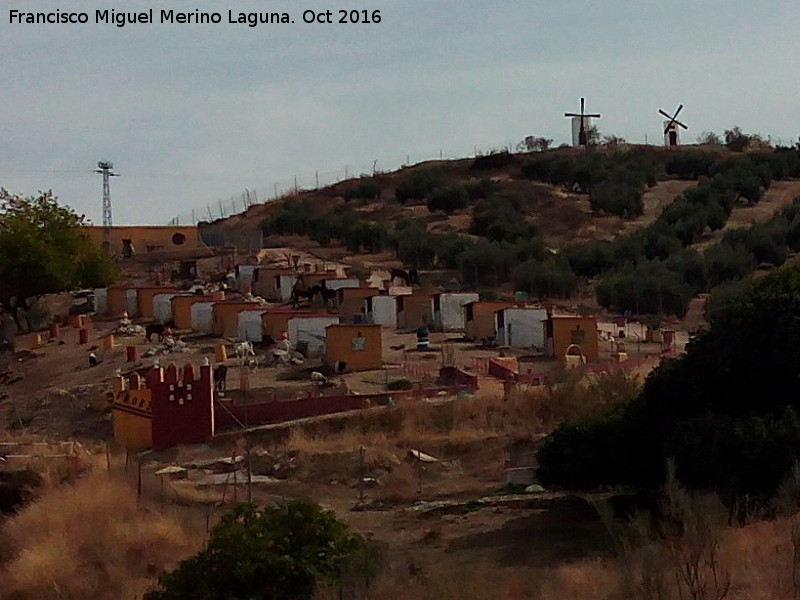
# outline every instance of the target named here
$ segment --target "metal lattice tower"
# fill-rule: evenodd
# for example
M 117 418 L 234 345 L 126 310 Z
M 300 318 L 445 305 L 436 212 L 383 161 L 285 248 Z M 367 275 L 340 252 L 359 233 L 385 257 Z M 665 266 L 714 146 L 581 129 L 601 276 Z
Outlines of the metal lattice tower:
M 118 174 L 112 172 L 113 168 L 113 163 L 109 161 L 101 161 L 97 163 L 98 169 L 93 172 L 103 175 L 103 191 L 102 216 L 103 226 L 108 227 L 112 226 L 112 216 L 109 179 L 113 176 L 118 176 Z

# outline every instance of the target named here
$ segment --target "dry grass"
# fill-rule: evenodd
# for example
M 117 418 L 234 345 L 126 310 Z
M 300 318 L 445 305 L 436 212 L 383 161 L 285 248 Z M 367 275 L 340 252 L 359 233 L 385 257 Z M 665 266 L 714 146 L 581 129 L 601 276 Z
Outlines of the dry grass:
M 81 599 L 114 600 L 139 598 L 154 583 L 154 579 L 162 570 L 173 567 L 179 559 L 198 549 L 202 541 L 198 536 L 189 534 L 178 514 L 153 506 L 143 508 L 137 507 L 135 491 L 126 483 L 103 474 L 92 474 L 71 485 L 52 490 L 4 524 L 2 535 L 2 544 L 8 559 L 0 573 L 0 598 L 14 600 Z
M 473 396 L 433 402 L 420 402 L 398 406 L 390 410 L 379 408 L 364 410 L 358 418 L 348 420 L 346 428 L 340 424 L 322 423 L 292 429 L 288 439 L 280 442 L 281 447 L 309 454 L 356 451 L 361 446 L 373 448 L 400 448 L 415 447 L 423 443 L 446 440 L 452 444 L 474 442 L 495 437 L 522 438 L 551 431 L 560 423 L 596 415 L 617 404 L 628 402 L 639 392 L 640 379 L 618 370 L 587 380 L 565 375 L 561 382 L 545 387 L 538 387 L 514 391 L 507 400 L 496 394 L 478 392 Z

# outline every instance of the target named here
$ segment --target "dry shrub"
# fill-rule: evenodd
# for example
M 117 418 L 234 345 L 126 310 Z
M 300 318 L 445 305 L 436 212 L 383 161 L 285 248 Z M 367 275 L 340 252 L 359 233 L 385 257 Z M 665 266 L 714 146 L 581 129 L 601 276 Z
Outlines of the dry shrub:
M 4 524 L 2 545 L 6 547 L 9 559 L 0 572 L 0 596 L 12 600 L 81 599 L 114 600 L 139 598 L 154 582 L 156 576 L 199 548 L 203 539 L 188 534 L 177 514 L 157 507 L 137 508 L 135 491 L 123 482 L 105 475 L 95 474 L 80 480 L 73 485 L 52 490 Z
M 399 448 L 416 447 L 426 442 L 448 440 L 454 443 L 474 441 L 497 436 L 523 436 L 550 431 L 561 422 L 594 416 L 617 404 L 628 402 L 640 391 L 640 379 L 636 376 L 618 370 L 585 379 L 567 374 L 562 380 L 548 386 L 516 391 L 506 400 L 499 393 L 482 391 L 470 396 L 434 401 L 420 401 L 390 408 L 365 409 L 356 417 L 314 425 L 311 429 L 300 427 L 293 428 L 287 440 L 281 442 L 280 447 L 310 454 L 349 451 L 357 451 L 361 445 L 372 448 L 391 446 Z

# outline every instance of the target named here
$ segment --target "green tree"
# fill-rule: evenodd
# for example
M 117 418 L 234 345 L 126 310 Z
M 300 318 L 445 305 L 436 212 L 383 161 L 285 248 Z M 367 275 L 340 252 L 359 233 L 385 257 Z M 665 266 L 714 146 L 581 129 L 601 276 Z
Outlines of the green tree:
M 144 600 L 308 600 L 318 586 L 335 582 L 346 559 L 360 548 L 361 540 L 349 532 L 347 525 L 330 512 L 309 501 L 295 500 L 282 505 L 259 507 L 251 504 L 240 504 L 212 530 L 207 547 L 196 555 L 181 562 L 175 570 L 159 577 L 159 588 L 146 594 Z
M 544 483 L 580 488 L 619 484 L 650 488 L 663 484 L 663 465 L 673 457 L 678 479 L 693 488 L 718 491 L 731 506 L 745 497 L 764 500 L 774 493 L 800 456 L 800 380 L 797 367 L 800 362 L 800 347 L 796 342 L 800 333 L 800 268 L 785 266 L 736 290 L 729 288 L 716 297 L 709 313 L 710 329 L 692 339 L 683 357 L 664 361 L 650 374 L 638 398 L 599 419 L 563 426 L 547 439 L 539 454 L 540 476 Z
M 25 197 L 12 194 L 0 188 L 0 309 L 13 317 L 22 330 L 19 312 L 28 310 L 33 299 L 49 293 L 56 293 L 80 287 L 97 287 L 107 285 L 116 276 L 116 270 L 110 259 L 101 252 L 82 230 L 86 217 L 77 214 L 70 208 L 59 204 L 51 191 L 41 193 L 35 197 Z

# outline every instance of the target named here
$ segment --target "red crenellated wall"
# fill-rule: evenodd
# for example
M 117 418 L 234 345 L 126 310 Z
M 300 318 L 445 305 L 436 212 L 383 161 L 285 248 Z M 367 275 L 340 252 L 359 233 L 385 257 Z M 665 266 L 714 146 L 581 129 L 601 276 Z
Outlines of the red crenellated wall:
M 213 394 L 213 378 L 211 366 L 200 366 L 197 379 L 197 368 L 187 364 L 181 371 L 174 364 L 166 369 L 158 368 L 152 370 L 146 375 L 147 387 L 151 392 L 153 449 L 159 450 L 182 444 L 190 444 L 208 442 L 213 438 L 215 430 L 215 420 Z

